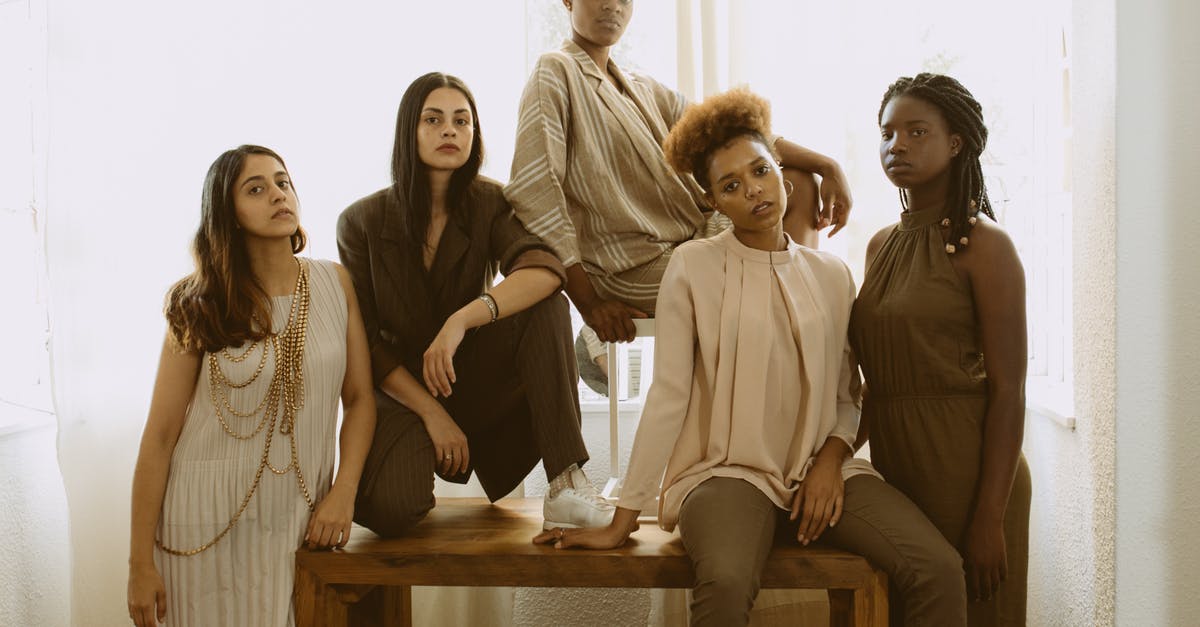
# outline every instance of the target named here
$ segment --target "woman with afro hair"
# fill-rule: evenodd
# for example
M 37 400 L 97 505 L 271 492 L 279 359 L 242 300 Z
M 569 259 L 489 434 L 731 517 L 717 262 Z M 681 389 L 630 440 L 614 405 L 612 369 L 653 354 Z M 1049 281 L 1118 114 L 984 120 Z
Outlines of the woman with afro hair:
M 897 592 L 895 625 L 961 625 L 965 622 L 966 600 L 960 557 L 913 503 L 881 479 L 868 462 L 851 457 L 859 415 L 857 367 L 845 336 L 856 289 L 848 268 L 838 257 L 795 244 L 781 227 L 788 189 L 769 141 L 769 104 L 747 91 L 737 90 L 712 97 L 687 111 L 664 141 L 665 154 L 676 171 L 692 174 L 704 190 L 705 202 L 732 221 L 732 228 L 712 238 L 682 244 L 669 261 L 658 297 L 655 376 L 641 419 L 616 514 L 607 528 L 548 530 L 534 539 L 558 547 L 609 548 L 621 545 L 637 527 L 638 513 L 657 505 L 659 526 L 669 531 L 677 527 L 696 574 L 691 611 L 693 625 L 746 625 L 758 590 L 760 574 L 778 528 L 786 528 L 803 544 L 818 541 L 863 555 L 888 573 Z

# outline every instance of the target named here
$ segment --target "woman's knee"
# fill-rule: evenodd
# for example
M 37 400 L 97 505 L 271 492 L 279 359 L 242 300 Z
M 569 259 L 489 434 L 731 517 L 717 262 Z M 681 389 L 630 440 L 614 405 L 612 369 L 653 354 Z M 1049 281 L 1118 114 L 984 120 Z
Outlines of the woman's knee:
M 908 565 L 910 571 L 906 577 L 900 577 L 896 584 L 908 589 L 907 592 L 927 592 L 931 594 L 945 594 L 964 590 L 965 582 L 961 557 L 957 551 L 939 535 L 936 542 L 931 542 L 924 547 L 921 555 L 910 559 Z
M 427 494 L 413 491 L 405 494 L 360 494 L 356 503 L 355 521 L 383 537 L 393 537 L 401 535 L 421 521 L 436 503 L 431 489 Z

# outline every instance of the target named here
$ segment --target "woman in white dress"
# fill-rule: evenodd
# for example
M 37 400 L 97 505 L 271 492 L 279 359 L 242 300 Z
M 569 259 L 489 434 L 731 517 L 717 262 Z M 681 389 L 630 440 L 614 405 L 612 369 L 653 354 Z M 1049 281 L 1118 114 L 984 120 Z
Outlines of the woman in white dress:
M 298 221 L 298 200 L 282 158 L 267 148 L 243 146 L 223 153 L 210 167 L 203 189 L 201 225 L 192 244 L 196 269 L 172 287 L 165 302 L 168 328 L 133 480 L 128 599 L 129 614 L 135 625 L 291 625 L 294 552 L 303 544 L 316 549 L 343 546 L 349 538 L 356 490 L 373 431 L 375 411 L 365 333 L 349 274 L 335 262 L 297 257 L 306 242 Z M 339 471 L 334 478 L 334 442 L 339 398 L 343 409 Z

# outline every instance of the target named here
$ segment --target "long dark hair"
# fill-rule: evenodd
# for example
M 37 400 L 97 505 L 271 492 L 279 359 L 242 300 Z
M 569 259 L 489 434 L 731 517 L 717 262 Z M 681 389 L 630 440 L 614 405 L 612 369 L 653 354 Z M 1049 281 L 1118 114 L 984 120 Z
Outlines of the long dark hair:
M 243 233 L 238 224 L 234 202 L 235 187 L 248 155 L 272 156 L 287 172 L 286 164 L 276 152 L 262 146 L 243 145 L 221 154 L 211 165 L 205 178 L 201 202 L 201 221 L 192 245 L 194 271 L 173 285 L 167 295 L 164 309 L 170 334 L 177 348 L 187 351 L 208 352 L 261 339 L 270 333 L 270 302 L 266 292 L 252 271 Z M 298 254 L 306 245 L 306 235 L 298 226 L 291 238 L 292 252 Z
M 420 257 L 426 242 L 426 235 L 432 220 L 432 198 L 427 168 L 420 160 L 417 142 L 417 131 L 426 99 L 433 90 L 445 87 L 456 89 L 465 96 L 469 104 L 473 126 L 473 140 L 466 163 L 451 175 L 447 197 L 447 210 L 453 215 L 461 206 L 468 188 L 478 175 L 483 159 L 483 143 L 475 99 L 465 83 L 457 77 L 438 72 L 430 72 L 414 80 L 403 95 L 398 110 L 391 167 L 392 191 L 402 210 L 397 217 L 405 238 L 411 243 L 410 249 Z
M 948 242 L 956 244 L 970 231 L 970 219 L 981 211 L 990 218 L 995 220 L 982 171 L 980 157 L 986 146 L 988 130 L 984 123 L 981 105 L 959 81 L 946 75 L 927 73 L 921 73 L 913 77 L 901 77 L 889 86 L 880 105 L 877 123 L 881 123 L 883 111 L 892 99 L 905 95 L 918 98 L 938 108 L 947 122 L 951 132 L 959 134 L 964 142 L 962 150 L 951 162 L 946 202 L 947 216 L 951 222 Z M 901 188 L 901 202 L 907 209 L 907 197 Z

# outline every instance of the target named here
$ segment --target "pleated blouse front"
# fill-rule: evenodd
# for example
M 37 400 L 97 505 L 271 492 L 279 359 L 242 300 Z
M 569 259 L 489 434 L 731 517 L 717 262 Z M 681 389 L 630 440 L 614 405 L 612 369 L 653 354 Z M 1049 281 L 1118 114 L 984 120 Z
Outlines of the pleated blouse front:
M 635 441 L 619 505 L 640 511 L 652 508 L 658 495 L 659 525 L 668 530 L 675 527 L 680 506 L 692 488 L 713 476 L 741 478 L 753 484 L 781 508 L 789 507 L 798 483 L 803 480 L 817 451 L 831 435 L 853 444 L 858 423 L 857 379 L 845 335 L 855 288 L 849 271 L 838 258 L 790 243 L 784 251 L 764 251 L 744 246 L 730 230 L 712 238 L 685 243 L 676 251 L 665 274 L 659 296 L 656 325 L 655 372 Z M 843 476 L 874 472 L 866 461 L 848 459 Z
M 174 556 L 159 550 L 155 554 L 167 591 L 167 625 L 273 626 L 293 624 L 292 599 L 295 550 L 300 546 L 310 514 L 294 470 L 280 475 L 268 467 L 235 527 L 212 547 L 193 556 Z M 191 550 L 211 541 L 233 518 L 253 484 L 266 446 L 267 428 L 247 439 L 230 437 L 218 419 L 210 397 L 209 358 L 206 354 L 172 459 L 158 536 L 167 548 Z M 297 413 L 292 436 L 280 432 L 278 424 L 271 435 L 270 465 L 281 472 L 292 462 L 292 445 L 314 504 L 325 496 L 333 478 L 336 421 L 346 359 L 347 306 L 335 265 L 328 261 L 308 259 L 310 302 L 304 354 L 304 405 Z M 265 397 L 275 367 L 275 354 L 270 352 L 260 375 L 248 386 L 228 392 L 231 406 L 246 414 Z M 261 342 L 243 361 L 235 363 L 224 357 L 217 359 L 226 377 L 233 382 L 249 380 L 258 366 L 263 347 Z M 287 323 L 292 296 L 272 298 L 272 329 L 280 332 Z M 222 413 L 231 430 L 241 435 L 253 433 L 262 415 L 242 419 L 223 408 Z M 235 357 L 245 352 L 246 346 L 228 350 Z

